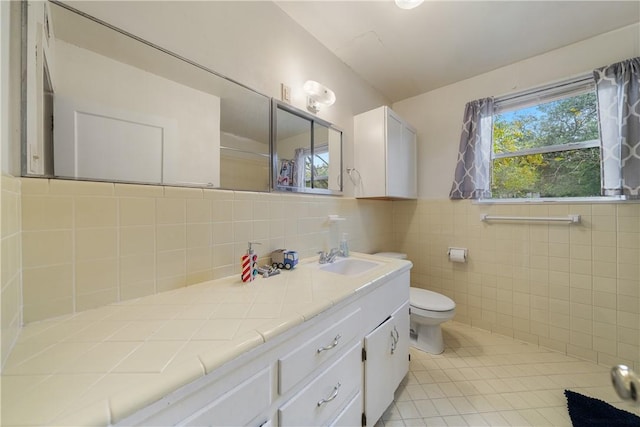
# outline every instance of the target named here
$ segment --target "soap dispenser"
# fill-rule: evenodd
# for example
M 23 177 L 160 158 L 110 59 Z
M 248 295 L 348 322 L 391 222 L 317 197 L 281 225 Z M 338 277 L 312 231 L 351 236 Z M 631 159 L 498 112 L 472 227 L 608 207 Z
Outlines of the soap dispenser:
M 252 244 L 261 244 L 257 242 L 248 242 L 248 248 L 245 254 L 241 258 L 241 267 L 242 269 L 241 278 L 243 282 L 250 282 L 254 280 L 258 275 L 257 262 L 258 256 L 252 248 Z
M 340 243 L 340 255 L 343 257 L 349 257 L 348 235 L 348 234 L 343 232 L 342 237 Z

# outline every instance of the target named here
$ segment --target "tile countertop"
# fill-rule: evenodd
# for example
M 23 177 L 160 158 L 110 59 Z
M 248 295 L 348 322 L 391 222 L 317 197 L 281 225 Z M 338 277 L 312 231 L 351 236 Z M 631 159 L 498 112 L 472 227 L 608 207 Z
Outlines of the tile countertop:
M 243 353 L 258 346 L 329 308 L 335 304 L 375 283 L 379 278 L 410 268 L 411 262 L 353 253 L 351 257 L 378 261 L 381 265 L 357 276 L 347 276 L 321 271 L 316 258 L 301 260 L 296 269 L 265 279 L 259 276 L 253 283 L 242 283 L 239 277 L 230 277 L 207 282 L 25 326 L 4 367 L 1 380 L 1 426 L 33 425 L 109 425 L 122 419 L 184 385 L 196 380 Z

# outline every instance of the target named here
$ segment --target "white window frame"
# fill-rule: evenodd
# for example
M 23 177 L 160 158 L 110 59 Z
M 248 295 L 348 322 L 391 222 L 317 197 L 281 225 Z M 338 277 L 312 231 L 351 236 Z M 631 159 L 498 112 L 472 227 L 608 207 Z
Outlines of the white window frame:
M 591 74 L 586 74 L 537 88 L 494 98 L 494 116 L 503 113 L 514 111 L 591 91 L 595 91 L 595 82 Z M 546 153 L 568 151 L 579 149 L 598 148 L 601 144 L 600 139 L 533 148 L 504 153 L 494 154 L 493 140 L 491 146 L 490 167 L 493 168 L 493 161 L 499 159 Z M 619 200 L 625 200 L 625 196 L 586 196 L 581 197 L 497 198 L 486 198 L 477 200 L 478 203 L 529 203 L 552 202 L 609 202 Z
M 313 168 L 314 162 L 314 157 L 317 157 L 328 165 L 330 164 L 319 156 L 320 154 L 329 153 L 329 145 L 328 144 L 324 145 L 321 145 L 314 147 L 313 154 L 310 148 L 304 150 L 305 162 L 305 188 L 307 181 L 306 177 L 307 167 L 307 162 L 309 162 L 311 168 Z M 311 173 L 311 179 L 314 183 L 324 181 L 328 182 L 329 178 L 328 174 L 319 176 L 314 173 Z

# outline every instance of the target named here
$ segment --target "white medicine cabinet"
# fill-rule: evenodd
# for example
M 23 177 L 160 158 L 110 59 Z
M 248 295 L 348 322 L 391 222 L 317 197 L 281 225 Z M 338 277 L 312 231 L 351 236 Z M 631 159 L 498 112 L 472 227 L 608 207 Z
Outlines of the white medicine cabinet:
M 354 195 L 359 198 L 417 199 L 417 147 L 416 132 L 413 127 L 387 106 L 382 107 L 354 116 L 354 164 L 359 177 Z

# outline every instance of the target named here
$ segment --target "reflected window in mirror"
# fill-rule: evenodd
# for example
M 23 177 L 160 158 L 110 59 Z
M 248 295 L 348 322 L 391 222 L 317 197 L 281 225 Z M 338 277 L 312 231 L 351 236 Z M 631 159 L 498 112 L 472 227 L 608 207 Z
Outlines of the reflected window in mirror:
M 340 172 L 342 168 L 342 132 L 330 124 L 304 112 L 277 101 L 273 101 L 273 149 L 274 189 L 280 191 L 303 192 L 321 194 L 340 194 L 342 190 L 342 177 Z

